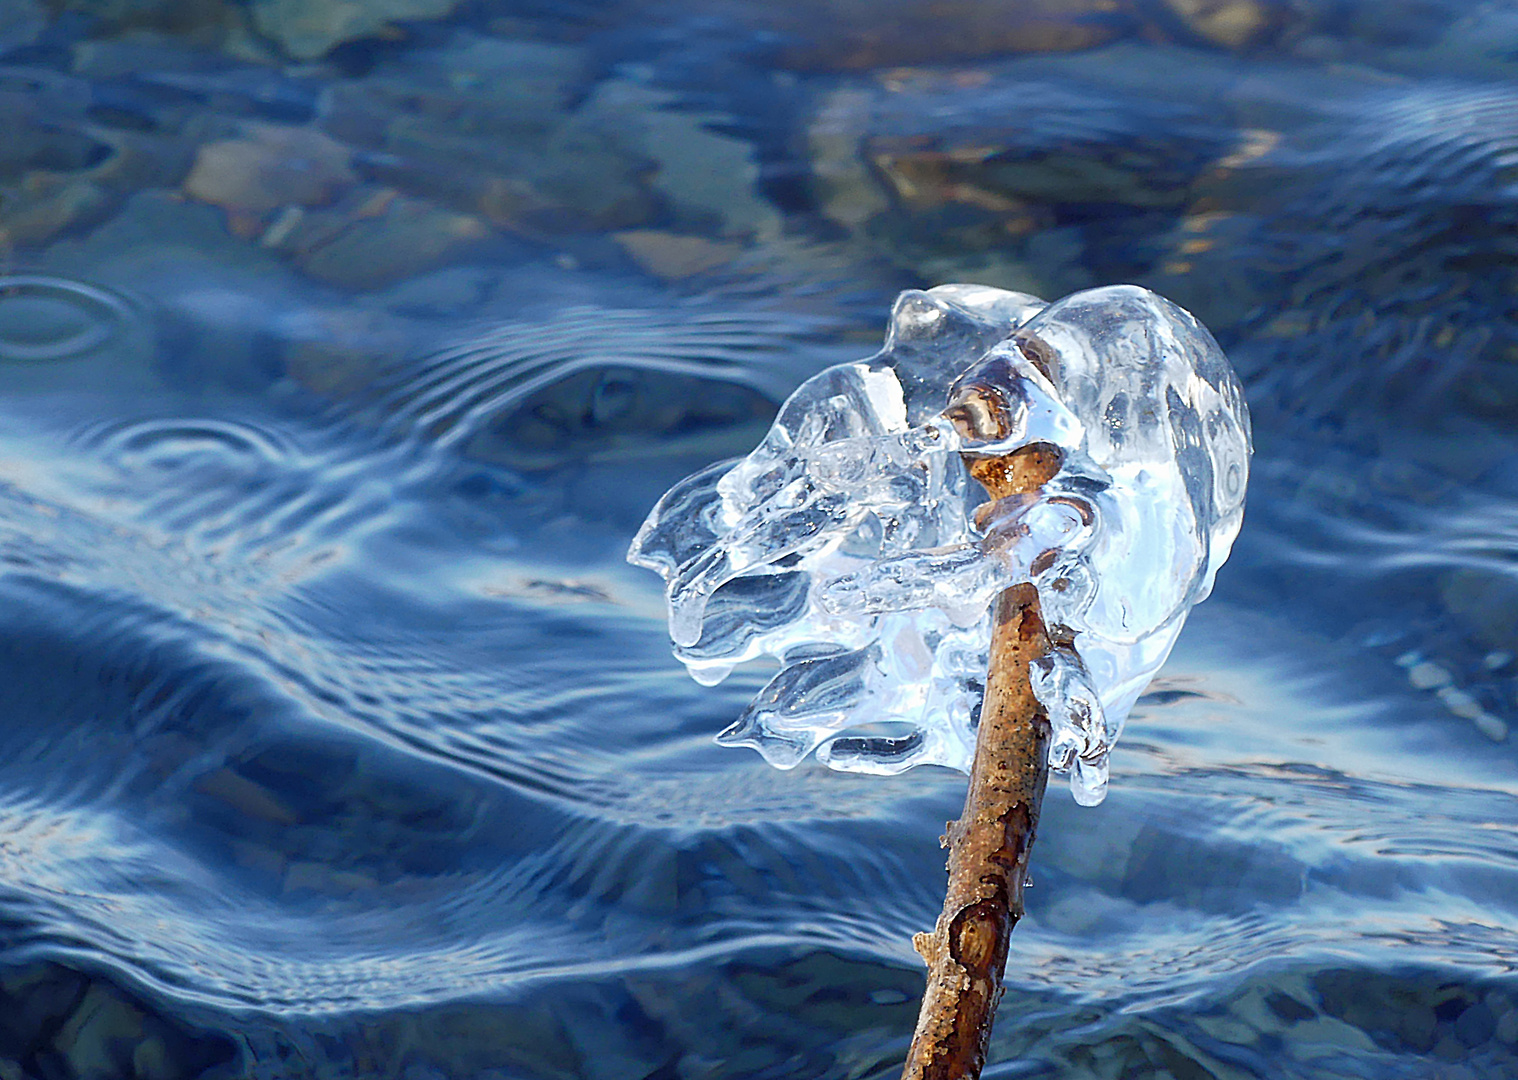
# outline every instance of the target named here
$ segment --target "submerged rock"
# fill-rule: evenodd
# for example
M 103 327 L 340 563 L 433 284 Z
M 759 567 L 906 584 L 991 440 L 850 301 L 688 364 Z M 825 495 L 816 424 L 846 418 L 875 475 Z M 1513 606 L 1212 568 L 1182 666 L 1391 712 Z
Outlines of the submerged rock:
M 458 0 L 252 0 L 253 20 L 260 31 L 277 41 L 288 54 L 297 59 L 313 59 L 324 55 L 340 44 L 366 38 L 396 33 L 395 24 L 402 21 L 440 19 L 450 14 Z
M 7 122 L 6 137 L 0 141 L 0 180 L 13 180 L 25 174 L 38 172 L 73 173 L 94 168 L 111 156 L 112 147 L 85 130 L 81 122 L 88 99 L 88 86 L 68 80 L 45 80 L 7 79 L 0 82 L 0 105 Z
M 234 0 L 54 0 L 49 6 L 62 15 L 62 26 L 96 36 L 153 31 L 166 31 L 201 45 L 230 44 L 245 34 L 246 14 L 244 6 Z
M 653 167 L 650 159 L 625 143 L 635 115 L 606 115 L 598 103 L 574 107 L 574 96 L 583 90 L 586 61 L 575 48 L 532 42 L 508 42 L 460 33 L 442 47 L 414 52 L 405 62 L 382 65 L 367 77 L 334 85 L 325 124 L 329 132 L 370 154 L 369 172 L 379 181 L 462 212 L 481 215 L 500 227 L 532 233 L 635 227 L 652 220 L 658 203 L 646 184 Z
M 1245 48 L 1265 41 L 1284 21 L 1285 13 L 1281 4 L 1259 0 L 1163 0 L 1166 7 L 1185 22 L 1186 26 L 1205 41 L 1231 49 Z
M 823 215 L 929 280 L 968 279 L 1026 291 L 1064 292 L 1108 280 L 1133 280 L 1141 266 L 1105 266 L 1098 251 L 1164 228 L 1188 203 L 1195 182 L 1237 143 L 1231 126 L 1172 92 L 1135 95 L 1130 81 L 1156 79 L 1149 61 L 1127 51 L 1112 50 L 1100 65 L 1055 61 L 1017 61 L 973 71 L 903 70 L 834 90 L 821 99 L 808 133 L 815 198 Z M 1207 71 L 1194 77 L 1205 88 L 1216 76 Z
M 7 118 L 7 137 L 0 141 L 0 242 L 26 249 L 38 247 L 62 234 L 79 231 L 100 222 L 129 194 L 144 187 L 177 184 L 189 165 L 189 151 L 175 136 L 158 133 L 151 124 L 101 123 L 120 118 L 100 107 L 97 92 L 86 80 L 52 74 L 18 74 L 0 77 L 0 114 Z
M 576 47 L 539 42 L 505 41 L 462 31 L 440 46 L 415 52 L 403 63 L 385 63 L 365 78 L 335 85 L 324 124 L 337 137 L 371 155 L 365 166 L 374 178 L 403 191 L 483 217 L 501 229 L 538 236 L 587 231 L 666 227 L 680 233 L 724 240 L 774 237 L 780 233 L 780 213 L 758 193 L 759 169 L 752 144 L 718 129 L 729 117 L 685 108 L 681 96 L 653 85 L 646 72 L 629 71 L 592 84 L 588 57 Z
M 0 971 L 0 1077 L 62 1076 L 77 1080 L 113 1080 L 129 1076 L 141 1080 L 167 1080 L 225 1070 L 236 1059 L 232 1040 L 223 1034 L 200 1031 L 178 1019 L 166 1015 L 102 978 L 92 977 L 54 963 L 35 963 Z
M 654 276 L 667 280 L 676 280 L 699 275 L 730 264 L 743 250 L 735 244 L 709 240 L 699 236 L 682 235 L 660 230 L 629 230 L 616 234 L 615 238 L 638 265 Z
M 808 70 L 870 69 L 912 64 L 950 62 L 1012 53 L 1073 51 L 1105 44 L 1132 31 L 1138 23 L 1130 0 L 858 0 L 822 0 L 816 3 L 780 3 L 742 5 L 740 19 L 780 36 L 779 62 L 784 66 Z
M 598 131 L 609 139 L 625 159 L 649 161 L 654 168 L 647 184 L 667 207 L 676 225 L 729 238 L 768 239 L 780 234 L 780 216 L 776 209 L 756 193 L 759 171 L 750 143 L 713 129 L 726 118 L 681 109 L 679 97 L 631 79 L 614 79 L 601 84 L 570 124 L 579 131 Z
M 9 192 L 0 194 L 0 245 L 13 245 L 25 248 L 36 247 L 58 235 L 100 219 L 114 202 L 105 189 L 92 179 L 62 177 L 49 173 L 31 174 Z
M 123 1066 L 134 1057 L 135 1044 L 144 1044 L 144 1014 L 132 1005 L 111 993 L 99 983 L 88 990 L 76 1009 L 55 1038 L 55 1044 L 68 1062 L 74 1076 L 84 1080 L 102 1080 L 121 1075 Z M 163 1058 L 160 1046 L 144 1055 L 145 1061 Z
M 409 197 L 389 188 L 364 188 L 332 209 L 307 212 L 295 211 L 273 223 L 260 240 L 264 246 L 291 254 L 297 267 L 315 279 L 345 288 L 372 289 L 390 285 L 431 269 L 493 235 L 491 229 L 482 219 Z
M 239 137 L 202 144 L 183 189 L 189 196 L 224 209 L 232 216 L 261 215 L 284 206 L 322 206 L 358 181 L 351 166 L 351 150 L 317 129 L 250 122 Z

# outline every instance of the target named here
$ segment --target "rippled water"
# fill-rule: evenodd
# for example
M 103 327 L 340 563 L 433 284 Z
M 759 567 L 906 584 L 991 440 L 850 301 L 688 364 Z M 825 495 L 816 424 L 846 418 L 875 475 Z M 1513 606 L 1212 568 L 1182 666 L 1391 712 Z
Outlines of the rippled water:
M 1511 5 L 1279 6 L 1240 42 L 1176 5 L 1042 4 L 1066 36 L 967 41 L 864 33 L 841 0 L 832 37 L 752 5 L 664 4 L 653 19 L 614 3 L 398 7 L 400 24 L 326 40 L 254 6 L 181 5 L 173 17 L 24 4 L 0 28 L 0 93 L 16 134 L 0 161 L 0 1077 L 889 1077 L 900 1071 L 923 978 L 909 936 L 932 925 L 942 898 L 941 824 L 958 813 L 964 778 L 932 767 L 889 778 L 774 768 L 712 741 L 770 675 L 758 665 L 706 690 L 670 658 L 660 582 L 622 557 L 656 496 L 685 473 L 752 447 L 787 391 L 822 366 L 874 352 L 895 289 L 954 278 L 1058 293 L 1100 281 L 1138 280 L 1189 306 L 1213 328 L 1247 381 L 1259 448 L 1244 532 L 1114 753 L 1108 801 L 1088 810 L 1051 791 L 987 1076 L 1492 1078 L 1518 1075 L 1518 705 L 1517 172 Z

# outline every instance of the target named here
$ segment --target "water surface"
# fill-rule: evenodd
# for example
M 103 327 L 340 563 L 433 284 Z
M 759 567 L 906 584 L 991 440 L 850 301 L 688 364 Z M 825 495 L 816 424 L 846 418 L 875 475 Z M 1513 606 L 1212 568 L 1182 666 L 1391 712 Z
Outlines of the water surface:
M 1518 1073 L 1518 760 L 1518 468 L 1515 15 L 1508 4 L 1234 5 L 1259 21 L 1208 23 L 1183 4 L 1046 4 L 993 34 L 892 31 L 839 0 L 824 25 L 794 5 L 397 4 L 395 20 L 288 19 L 278 3 L 31 6 L 0 24 L 0 97 L 14 134 L 0 154 L 0 1011 L 0 1077 L 887 1077 L 899 1073 L 924 976 L 909 936 L 932 925 L 942 897 L 941 829 L 963 800 L 963 777 L 927 767 L 893 779 L 776 769 L 711 741 L 769 675 L 758 666 L 703 690 L 670 658 L 659 581 L 623 563 L 627 542 L 657 495 L 685 473 L 751 447 L 787 391 L 819 367 L 873 352 L 897 288 L 972 279 L 1053 296 L 1098 282 L 1139 281 L 1187 305 L 1212 327 L 1246 379 L 1256 423 L 1255 477 L 1239 545 L 1113 754 L 1111 795 L 1095 810 L 1050 792 L 987 1076 L 1494 1078 Z

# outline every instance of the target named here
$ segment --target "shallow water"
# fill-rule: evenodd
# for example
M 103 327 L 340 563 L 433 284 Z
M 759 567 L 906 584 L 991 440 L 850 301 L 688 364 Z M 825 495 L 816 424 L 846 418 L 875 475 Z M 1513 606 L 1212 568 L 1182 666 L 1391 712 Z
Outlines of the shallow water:
M 0 156 L 0 985 L 0 1077 L 887 1077 L 899 1073 L 923 979 L 909 936 L 932 925 L 942 898 L 941 824 L 958 813 L 964 778 L 932 767 L 889 778 L 774 768 L 712 741 L 770 675 L 757 665 L 705 690 L 670 657 L 660 582 L 622 557 L 649 505 L 681 475 L 752 447 L 788 390 L 822 366 L 874 352 L 896 289 L 957 278 L 1057 294 L 1103 281 L 1137 280 L 1187 305 L 1212 327 L 1246 379 L 1258 444 L 1246 520 L 1234 553 L 1116 747 L 1108 801 L 1090 810 L 1050 792 L 987 1077 L 1500 1077 L 1518 1074 L 1518 536 L 1515 8 L 1496 4 L 1240 5 L 1262 19 L 1241 41 L 1174 4 L 1042 4 L 1045 22 L 970 49 L 964 35 L 865 35 L 842 0 L 825 35 L 780 5 L 406 5 L 395 26 L 287 22 L 259 3 L 33 7 L 0 24 L 0 93 L 15 134 Z

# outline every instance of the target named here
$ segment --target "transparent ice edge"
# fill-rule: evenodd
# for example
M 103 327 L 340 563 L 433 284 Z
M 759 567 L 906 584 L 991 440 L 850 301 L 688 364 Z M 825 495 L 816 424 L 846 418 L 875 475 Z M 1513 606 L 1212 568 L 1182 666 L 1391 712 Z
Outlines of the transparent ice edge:
M 1050 768 L 1068 775 L 1076 801 L 1093 806 L 1106 795 L 1109 754 L 1134 703 L 1172 649 L 1189 609 L 1207 596 L 1241 524 L 1251 448 L 1248 414 L 1238 382 L 1213 337 L 1189 313 L 1142 287 L 1113 286 L 1077 293 L 1053 304 L 986 286 L 947 285 L 898 297 L 883 350 L 869 359 L 828 368 L 803 383 L 786 401 L 759 447 L 743 458 L 710 466 L 676 485 L 655 506 L 631 545 L 629 560 L 665 578 L 674 652 L 698 682 L 715 685 L 738 664 L 766 655 L 781 669 L 718 741 L 755 747 L 773 766 L 790 769 L 810 754 L 836 770 L 890 775 L 924 763 L 969 771 L 989 646 L 991 601 L 1012 583 L 1033 582 L 1058 648 L 1034 667 L 1034 689 L 1051 721 Z M 968 474 L 964 455 L 1002 455 L 1034 443 L 1053 443 L 1063 452 L 1061 470 L 1039 493 L 991 502 Z

